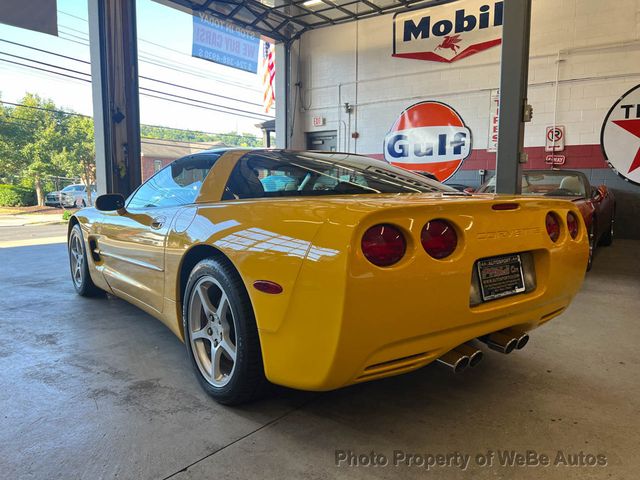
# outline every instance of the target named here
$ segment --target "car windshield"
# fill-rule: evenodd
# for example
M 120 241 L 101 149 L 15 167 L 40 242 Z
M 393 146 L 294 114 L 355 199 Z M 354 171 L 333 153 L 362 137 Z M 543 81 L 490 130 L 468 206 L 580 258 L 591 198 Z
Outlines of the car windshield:
M 416 193 L 455 192 L 455 190 L 438 182 L 406 170 L 392 166 L 384 161 L 356 155 L 331 153 L 267 151 L 247 154 L 238 162 L 228 181 L 223 199 L 257 198 L 268 197 L 336 195 L 394 193 Z
M 62 192 L 70 192 L 78 190 L 78 187 L 75 185 L 70 185 L 62 189 Z
M 581 175 L 575 173 L 550 171 L 548 172 L 524 172 L 522 179 L 522 195 L 557 196 L 583 197 L 586 196 L 586 190 L 585 183 Z M 478 190 L 479 193 L 495 193 L 495 176 Z

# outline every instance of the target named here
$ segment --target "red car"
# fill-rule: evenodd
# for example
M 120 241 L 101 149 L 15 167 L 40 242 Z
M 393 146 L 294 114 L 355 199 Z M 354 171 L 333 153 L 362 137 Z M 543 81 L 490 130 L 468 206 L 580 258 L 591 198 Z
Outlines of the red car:
M 527 170 L 523 172 L 522 185 L 522 195 L 539 195 L 565 199 L 573 201 L 581 212 L 590 235 L 590 252 L 587 270 L 591 269 L 594 249 L 598 245 L 608 246 L 612 244 L 614 233 L 615 209 L 615 199 L 613 194 L 604 184 L 597 187 L 591 186 L 585 174 L 579 171 L 561 170 Z M 477 189 L 477 193 L 495 193 L 495 176 Z

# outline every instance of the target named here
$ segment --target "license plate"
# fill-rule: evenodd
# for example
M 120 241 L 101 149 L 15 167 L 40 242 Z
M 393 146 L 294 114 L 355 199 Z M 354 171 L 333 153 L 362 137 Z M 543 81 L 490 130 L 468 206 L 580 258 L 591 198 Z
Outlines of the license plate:
M 513 254 L 478 260 L 477 267 L 483 301 L 488 301 L 520 293 L 525 291 L 525 287 L 522 264 L 521 258 L 519 254 Z

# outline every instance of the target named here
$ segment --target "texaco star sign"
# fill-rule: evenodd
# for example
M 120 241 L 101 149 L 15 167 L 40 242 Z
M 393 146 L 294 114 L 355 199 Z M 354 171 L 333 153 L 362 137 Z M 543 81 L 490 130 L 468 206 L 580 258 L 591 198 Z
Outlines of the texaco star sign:
M 613 106 L 605 119 L 601 133 L 601 145 L 609 166 L 626 180 L 640 186 L 640 84 L 622 96 Z

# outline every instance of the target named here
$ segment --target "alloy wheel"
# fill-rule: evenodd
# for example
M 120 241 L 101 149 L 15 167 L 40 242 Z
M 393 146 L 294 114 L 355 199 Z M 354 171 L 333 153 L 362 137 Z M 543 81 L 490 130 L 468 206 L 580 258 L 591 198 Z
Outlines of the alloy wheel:
M 75 230 L 71 235 L 69 243 L 70 256 L 72 280 L 77 288 L 81 288 L 83 279 L 84 251 L 82 247 L 82 239 Z
M 190 343 L 194 358 L 202 376 L 214 387 L 224 387 L 231 379 L 235 371 L 237 350 L 236 341 L 236 322 L 229 298 L 219 282 L 211 276 L 207 275 L 200 278 L 192 290 L 189 302 L 187 325 Z

